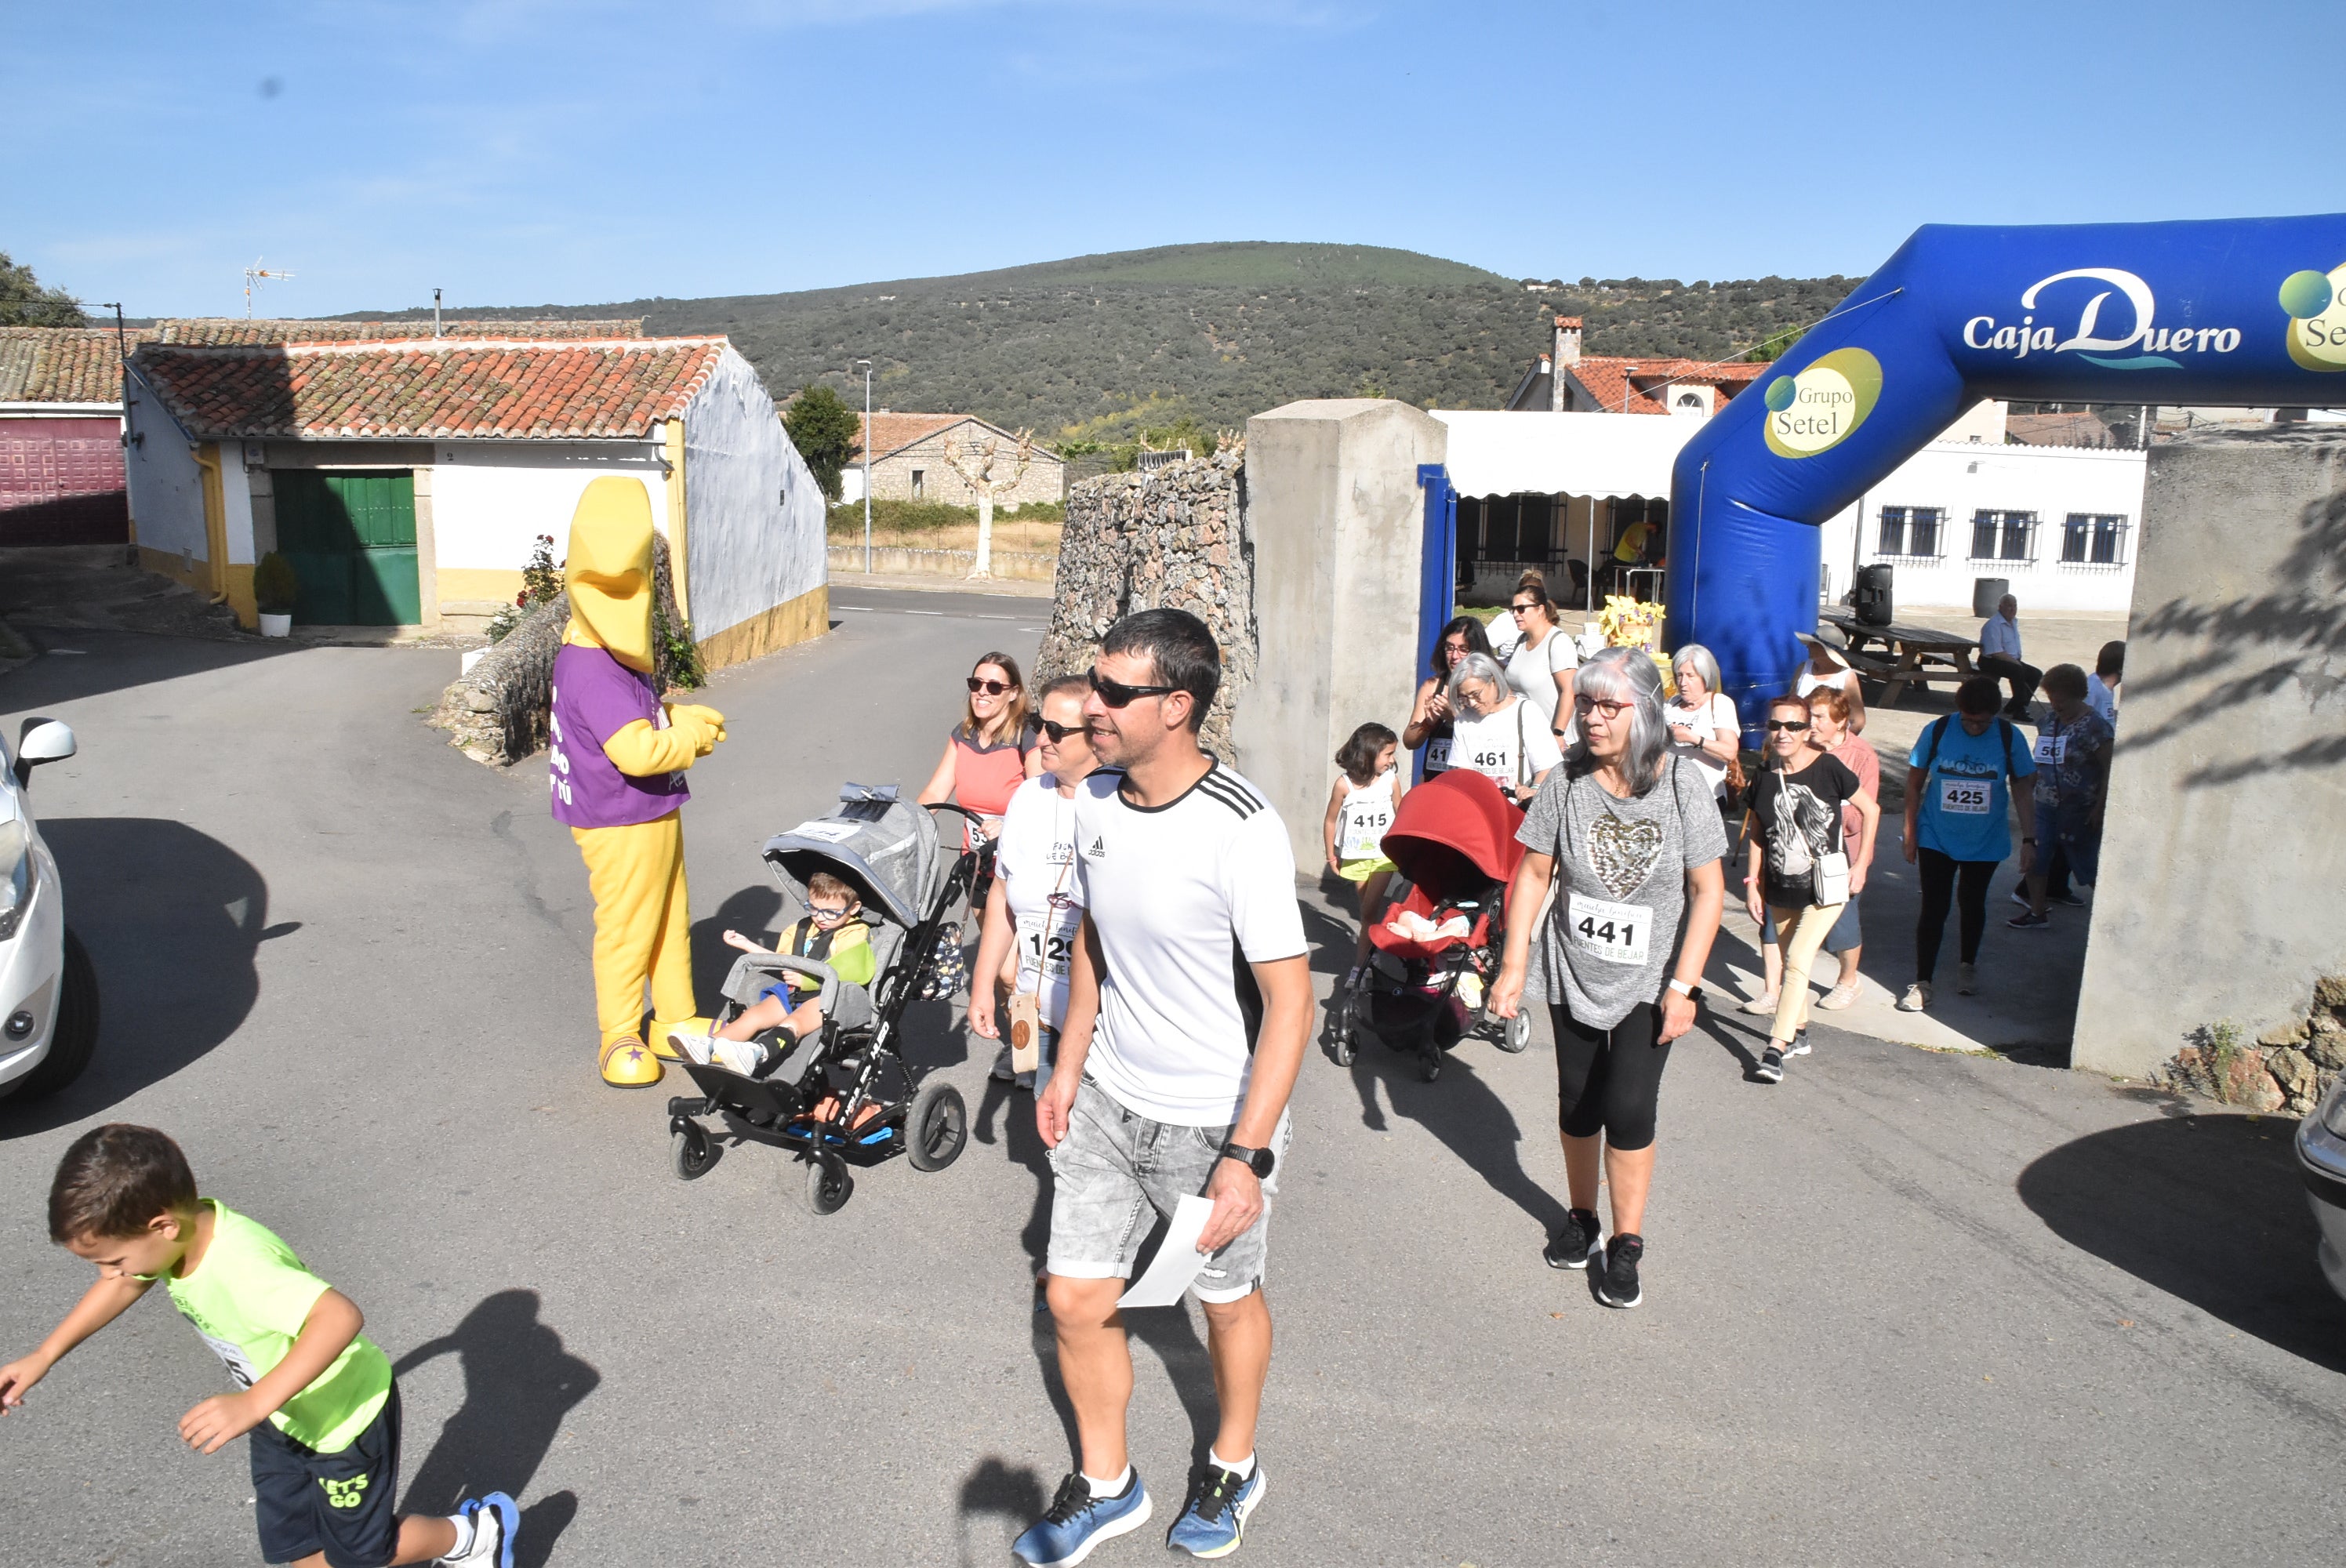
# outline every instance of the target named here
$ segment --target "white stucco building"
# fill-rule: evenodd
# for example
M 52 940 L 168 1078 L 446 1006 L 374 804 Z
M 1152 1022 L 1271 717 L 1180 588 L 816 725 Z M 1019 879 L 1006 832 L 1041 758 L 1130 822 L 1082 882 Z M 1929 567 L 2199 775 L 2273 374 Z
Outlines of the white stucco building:
M 820 634 L 828 625 L 822 498 L 751 366 L 723 339 L 481 337 L 214 345 L 148 343 L 132 358 L 128 458 L 134 535 L 144 564 L 222 597 L 250 625 L 253 564 L 272 549 L 287 555 L 303 584 L 297 622 L 471 629 L 515 597 L 536 537 L 550 535 L 559 559 L 578 494 L 592 478 L 614 473 L 641 476 L 678 565 L 678 600 L 711 668 Z

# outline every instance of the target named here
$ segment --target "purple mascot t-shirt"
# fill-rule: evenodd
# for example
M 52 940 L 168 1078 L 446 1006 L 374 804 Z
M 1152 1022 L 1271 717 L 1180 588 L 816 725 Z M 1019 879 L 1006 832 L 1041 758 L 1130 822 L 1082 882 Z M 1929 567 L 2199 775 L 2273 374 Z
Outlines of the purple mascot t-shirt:
M 552 815 L 556 821 L 576 828 L 604 828 L 633 825 L 654 820 L 677 809 L 689 798 L 682 770 L 638 778 L 622 773 L 602 750 L 608 738 L 638 718 L 665 728 L 665 718 L 650 677 L 625 667 L 603 648 L 566 643 L 558 649 L 554 665 L 549 746 L 549 783 Z

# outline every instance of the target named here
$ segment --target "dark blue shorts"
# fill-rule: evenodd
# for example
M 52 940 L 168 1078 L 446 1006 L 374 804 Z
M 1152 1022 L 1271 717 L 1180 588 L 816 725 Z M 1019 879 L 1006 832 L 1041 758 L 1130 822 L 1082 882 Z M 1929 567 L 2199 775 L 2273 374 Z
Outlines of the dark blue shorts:
M 399 1478 L 400 1400 L 395 1382 L 376 1419 L 345 1450 L 322 1454 L 291 1439 L 267 1420 L 250 1431 L 249 1441 L 260 1544 L 268 1563 L 288 1563 L 322 1551 L 331 1568 L 384 1568 L 396 1555 L 398 1527 L 395 1504 Z

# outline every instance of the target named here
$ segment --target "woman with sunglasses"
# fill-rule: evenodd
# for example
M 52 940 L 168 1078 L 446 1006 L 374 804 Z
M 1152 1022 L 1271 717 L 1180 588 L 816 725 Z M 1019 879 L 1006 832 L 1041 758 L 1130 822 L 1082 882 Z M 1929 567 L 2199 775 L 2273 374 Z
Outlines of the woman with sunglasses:
M 982 656 L 965 683 L 968 693 L 964 718 L 949 733 L 941 761 L 918 798 L 923 805 L 952 801 L 983 817 L 987 836 L 999 836 L 1002 816 L 1018 785 L 1040 773 L 1043 762 L 1035 751 L 1036 726 L 1029 715 L 1027 698 L 1017 662 L 1008 654 L 992 651 Z M 965 843 L 975 843 L 974 827 L 965 833 Z
M 1456 711 L 1446 688 L 1452 671 L 1468 654 L 1494 655 L 1484 623 L 1476 616 L 1461 615 L 1443 626 L 1431 657 L 1432 676 L 1421 684 L 1401 741 L 1405 750 L 1425 748 L 1422 777 L 1428 779 L 1450 769 Z
M 1551 919 L 1511 918 L 1500 972 L 1489 994 L 1493 1013 L 1513 1018 L 1524 1004 L 1532 940 L 1538 925 L 1547 1002 L 1556 1049 L 1561 1135 L 1570 1208 L 1543 1256 L 1556 1268 L 1599 1268 L 1597 1299 L 1611 1308 L 1638 1305 L 1643 1212 L 1653 1170 L 1658 1091 L 1670 1044 L 1693 1025 L 1702 976 L 1723 911 L 1726 832 L 1707 777 L 1669 755 L 1659 672 L 1644 648 L 1605 647 L 1577 669 L 1574 694 L 1580 738 L 1540 791 L 1516 837 L 1527 849 L 1508 894 L 1510 911 L 1537 911 L 1553 889 L 1556 894 Z M 1596 1212 L 1600 1168 L 1612 1202 L 1612 1239 L 1607 1245 Z
M 1572 738 L 1570 698 L 1579 655 L 1570 636 L 1562 634 L 1557 611 L 1543 583 L 1526 582 L 1513 595 L 1509 612 L 1521 636 L 1505 662 L 1509 684 L 1540 710 L 1554 734 L 1568 746 Z
M 1045 771 L 1017 787 L 1007 805 L 996 850 L 994 881 L 984 904 L 976 973 L 1011 972 L 1014 1024 L 1024 1012 L 1021 998 L 1034 997 L 1036 1066 L 1013 1073 L 1010 1044 L 1004 1044 L 993 1074 L 1031 1090 L 1039 1075 L 1047 1082 L 1066 1005 L 1070 962 L 1084 914 L 1076 882 L 1073 801 L 1077 785 L 1096 767 L 1082 711 L 1090 683 L 1085 675 L 1062 676 L 1045 686 L 1041 698 L 1041 738 L 1036 749 Z M 993 987 L 974 987 L 967 1012 L 971 1032 L 981 1038 L 1001 1038 Z
M 1857 775 L 1841 759 L 1810 745 L 1810 707 L 1801 696 L 1776 697 L 1767 713 L 1765 763 L 1753 789 L 1749 816 L 1749 869 L 1745 881 L 1747 909 L 1756 924 L 1773 917 L 1782 963 L 1780 996 L 1769 1043 L 1755 1070 L 1760 1083 L 1780 1083 L 1786 1058 L 1807 1054 L 1810 966 L 1849 900 L 1862 891 L 1878 829 L 1880 809 Z M 1860 840 L 1852 850 L 1843 835 L 1843 805 L 1854 805 L 1859 816 Z

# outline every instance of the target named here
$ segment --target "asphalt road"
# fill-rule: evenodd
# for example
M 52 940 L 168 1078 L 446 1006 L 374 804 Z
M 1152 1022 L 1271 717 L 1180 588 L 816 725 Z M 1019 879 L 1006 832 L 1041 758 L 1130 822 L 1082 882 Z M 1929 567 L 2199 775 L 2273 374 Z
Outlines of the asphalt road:
M 0 680 L 0 711 L 69 718 L 83 751 L 34 784 L 105 993 L 106 1029 L 91 1075 L 56 1102 L 0 1106 L 0 1342 L 28 1349 L 76 1295 L 87 1271 L 45 1239 L 41 1195 L 64 1144 L 97 1119 L 150 1121 L 182 1139 L 208 1192 L 271 1225 L 356 1301 L 403 1373 L 410 1509 L 437 1511 L 490 1486 L 524 1500 L 524 1563 L 996 1563 L 1068 1462 L 1029 1285 L 1048 1202 L 1025 1101 L 1004 1105 L 941 1005 L 915 1008 L 911 1038 L 979 1107 L 980 1141 L 946 1174 L 881 1167 L 827 1220 L 804 1209 L 798 1166 L 749 1146 L 689 1186 L 669 1175 L 661 1092 L 613 1093 L 594 1074 L 586 877 L 531 765 L 500 776 L 466 760 L 420 718 L 454 667 L 446 652 L 242 646 L 30 627 L 50 654 Z M 1266 1565 L 2295 1561 L 2331 1554 L 2346 1522 L 2346 1308 L 2323 1290 L 2281 1121 L 2206 1114 L 2082 1076 L 1832 1034 L 1776 1089 L 1746 1081 L 1738 1018 L 1679 1044 L 1667 1083 L 1643 1308 L 1613 1313 L 1537 1257 L 1560 1190 L 1546 1032 L 1519 1058 L 1470 1044 L 1435 1085 L 1374 1044 L 1349 1072 L 1315 1054 L 1305 1073 L 1272 1254 L 1279 1342 L 1260 1452 L 1273 1485 L 1241 1555 Z M 715 681 L 734 739 L 695 772 L 687 830 L 704 990 L 719 978 L 715 932 L 771 921 L 780 898 L 754 857 L 760 839 L 822 807 L 840 780 L 920 782 L 934 760 L 976 653 L 1033 649 L 1045 607 L 1029 600 L 842 591 L 833 636 Z M 209 1565 L 253 1556 L 242 1446 L 204 1460 L 177 1444 L 176 1417 L 223 1384 L 213 1358 L 158 1299 L 70 1358 L 0 1431 L 0 1514 L 23 1562 Z M 1165 1309 L 1137 1315 L 1136 1459 L 1169 1520 L 1211 1396 L 1198 1320 Z M 1323 987 L 1350 944 L 1311 901 Z M 1104 1548 L 1095 1563 L 1157 1561 L 1147 1534 Z

